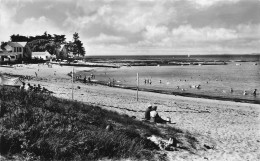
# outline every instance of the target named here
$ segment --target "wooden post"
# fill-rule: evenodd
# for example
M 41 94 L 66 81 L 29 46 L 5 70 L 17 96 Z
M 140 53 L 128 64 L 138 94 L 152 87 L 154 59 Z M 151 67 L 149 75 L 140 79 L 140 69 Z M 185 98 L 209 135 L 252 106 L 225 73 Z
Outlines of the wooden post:
M 73 92 L 74 88 L 74 84 L 73 86 L 74 82 L 74 68 L 73 66 L 72 73 L 72 99 L 73 101 L 74 90 Z
M 137 102 L 138 100 L 138 96 L 139 84 L 139 76 L 137 72 Z

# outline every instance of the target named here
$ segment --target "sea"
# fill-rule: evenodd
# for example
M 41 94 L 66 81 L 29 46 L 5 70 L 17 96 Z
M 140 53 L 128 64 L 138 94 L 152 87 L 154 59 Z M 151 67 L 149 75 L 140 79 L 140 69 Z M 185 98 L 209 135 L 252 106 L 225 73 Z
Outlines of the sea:
M 185 62 L 185 60 L 193 60 L 205 62 L 206 61 L 222 61 L 226 63 L 226 65 L 194 65 L 176 66 L 172 65 L 142 66 L 122 66 L 119 68 L 95 68 L 92 72 L 84 71 L 77 72 L 81 75 L 86 76 L 94 75 L 93 82 L 114 86 L 114 87 L 135 89 L 146 91 L 162 93 L 174 95 L 179 95 L 191 97 L 196 97 L 212 99 L 227 100 L 242 102 L 247 102 L 260 104 L 260 54 L 252 54 L 250 55 L 193 55 L 189 56 L 185 55 L 179 56 L 174 55 L 160 56 L 159 55 L 153 56 L 99 56 L 86 58 L 90 60 L 107 61 L 112 61 L 120 62 L 120 60 L 130 60 L 134 61 L 141 60 L 181 60 Z M 257 93 L 255 96 L 252 92 L 257 88 Z

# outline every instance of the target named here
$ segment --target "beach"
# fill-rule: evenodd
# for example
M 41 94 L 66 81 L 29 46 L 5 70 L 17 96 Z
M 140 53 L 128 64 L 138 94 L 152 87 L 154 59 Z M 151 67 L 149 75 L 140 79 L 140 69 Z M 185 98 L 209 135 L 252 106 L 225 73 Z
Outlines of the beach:
M 128 89 L 116 88 L 90 83 L 84 84 L 79 82 L 71 83 L 71 77 L 67 75 L 72 71 L 72 67 L 55 65 L 49 66 L 41 64 L 24 65 L 22 64 L 12 68 L 0 67 L 1 73 L 16 75 L 30 76 L 34 79 L 24 81 L 33 84 L 39 84 L 49 90 L 54 92 L 53 95 L 65 99 L 72 99 L 73 92 L 73 99 L 79 101 L 97 106 L 131 116 L 136 116 L 136 118 L 141 120 L 144 116 L 144 112 L 150 104 L 158 106 L 159 115 L 164 118 L 170 117 L 172 124 L 169 125 L 189 132 L 195 136 L 201 145 L 206 144 L 211 146 L 206 150 L 198 150 L 194 155 L 184 150 L 169 152 L 165 152 L 170 160 L 219 160 L 238 161 L 249 160 L 251 161 L 260 160 L 260 119 L 259 115 L 260 109 L 260 104 L 255 104 L 227 101 L 187 97 L 140 91 L 138 93 L 138 102 L 137 99 L 137 91 Z M 95 68 L 83 67 L 75 68 L 78 71 L 92 72 Z

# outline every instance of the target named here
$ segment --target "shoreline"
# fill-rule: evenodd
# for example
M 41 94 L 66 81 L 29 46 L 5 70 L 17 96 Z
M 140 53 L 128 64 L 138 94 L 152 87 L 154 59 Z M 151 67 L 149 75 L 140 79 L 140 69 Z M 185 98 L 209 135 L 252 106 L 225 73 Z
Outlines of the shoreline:
M 178 96 L 193 98 L 199 98 L 212 100 L 227 101 L 242 103 L 259 104 L 260 104 L 260 100 L 252 100 L 237 98 L 231 98 L 218 96 L 214 96 L 199 94 L 190 93 L 172 92 L 164 90 L 153 89 L 143 88 L 139 88 L 138 90 L 141 91 L 155 93 L 171 95 Z M 100 81 L 95 81 L 84 83 L 83 83 L 83 79 L 80 79 L 74 82 L 79 82 L 85 84 L 96 84 L 109 87 L 115 88 L 128 89 L 133 90 L 137 90 L 137 88 L 137 87 L 121 85 L 110 86 L 106 83 L 108 82 Z M 4 73 L 2 73 L 9 76 L 18 77 L 22 77 L 25 75 L 20 74 Z M 47 78 L 37 78 L 43 80 Z M 69 76 L 67 79 L 71 79 Z
M 252 100 L 236 98 L 231 98 L 218 96 L 214 96 L 199 94 L 190 93 L 172 92 L 164 90 L 149 89 L 145 88 L 139 88 L 138 90 L 141 91 L 156 93 L 163 94 L 179 96 L 193 98 L 200 98 L 212 100 L 229 101 L 233 102 L 246 103 L 256 104 L 260 104 L 260 100 Z M 137 90 L 137 89 L 137 87 L 125 86 L 120 85 L 116 85 L 112 87 L 115 88 L 120 88 L 124 89 Z M 105 86 L 110 86 L 106 84 L 108 83 L 106 82 L 98 81 L 94 81 L 92 82 L 88 82 L 85 84 L 97 84 Z M 84 80 L 77 80 L 80 82 L 84 84 L 83 81 Z
M 224 97 L 220 96 L 214 96 L 202 94 L 198 94 L 185 92 L 173 92 L 165 90 L 155 89 L 143 88 L 139 88 L 139 91 L 142 91 L 155 93 L 179 96 L 193 98 L 200 98 L 212 100 L 229 101 L 243 103 L 257 104 L 258 105 L 260 104 L 260 100 L 253 100 L 237 98 Z M 61 66 L 57 64 L 52 64 L 62 69 L 65 67 L 66 69 L 61 73 L 63 74 L 62 78 L 70 80 L 72 78 L 68 75 L 69 73 L 68 68 L 70 68 L 74 65 L 65 66 L 61 65 Z M 20 77 L 29 76 L 32 78 L 37 78 L 34 76 L 32 76 L 32 74 L 34 75 L 34 72 L 30 74 L 27 75 L 19 73 L 15 74 L 14 72 L 5 72 L 2 74 L 10 75 L 8 76 Z M 120 84 L 118 84 L 112 87 L 117 88 L 134 90 L 138 90 L 136 86 L 128 86 Z M 96 80 L 94 81 L 85 83 L 88 84 L 98 84 L 104 86 L 109 86 L 108 83 L 109 82 Z M 0 68 L 4 68 L 8 70 L 16 70 L 16 67 L 12 67 L 12 68 L 8 66 L 0 66 Z M 94 66 L 89 66 L 85 68 L 89 69 L 86 71 L 91 71 L 96 70 L 92 67 Z M 46 79 L 50 79 L 45 77 L 40 76 L 38 79 L 42 79 L 42 80 Z M 76 81 L 78 81 L 84 84 L 83 81 L 83 79 L 80 79 Z M 35 72 L 37 72 L 37 67 L 33 67 L 35 68 Z M 78 68 L 84 68 L 85 66 L 84 67 L 78 66 Z M 38 73 L 40 68 L 37 64 L 38 68 Z M 82 71 L 83 70 L 79 70 L 77 73 Z M 34 68 L 30 68 L 28 69 L 32 69 Z M 57 72 L 56 70 L 53 71 Z M 65 72 L 68 71 L 68 73 Z M 56 79 L 58 78 L 57 76 Z

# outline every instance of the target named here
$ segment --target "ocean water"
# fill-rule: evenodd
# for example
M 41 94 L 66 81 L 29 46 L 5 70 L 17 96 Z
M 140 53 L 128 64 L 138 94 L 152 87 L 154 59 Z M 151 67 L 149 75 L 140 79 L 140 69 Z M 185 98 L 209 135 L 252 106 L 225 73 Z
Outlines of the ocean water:
M 139 83 L 138 83 L 140 90 L 153 90 L 164 91 L 169 94 L 173 93 L 182 95 L 189 94 L 201 96 L 218 97 L 228 99 L 238 99 L 260 102 L 260 64 L 255 65 L 255 62 L 229 62 L 228 65 L 210 65 L 200 66 L 196 65 L 184 66 L 142 66 L 114 68 L 98 68 L 90 73 L 91 72 L 81 72 L 82 75 L 90 76 L 91 73 L 95 75 L 95 80 L 102 82 L 112 82 L 114 81 L 116 86 L 125 87 L 137 87 L 137 72 L 139 76 Z M 201 89 L 192 88 L 190 86 L 200 85 Z M 254 88 L 258 90 L 256 96 L 253 95 Z M 152 84 L 144 82 L 149 79 Z M 248 95 L 243 95 L 244 91 L 246 91 Z M 232 87 L 233 92 L 229 92 Z
M 225 61 L 225 62 L 229 61 L 233 62 L 231 61 L 255 62 L 259 62 L 260 60 L 260 54 L 249 54 L 243 55 L 239 54 L 225 55 L 190 55 L 187 52 L 187 55 L 149 55 L 121 56 L 87 56 L 85 57 L 87 61 L 95 60 L 102 61 L 110 61 L 135 60 L 133 61 L 138 60 L 170 60 L 174 61 L 183 60 L 204 61 Z

